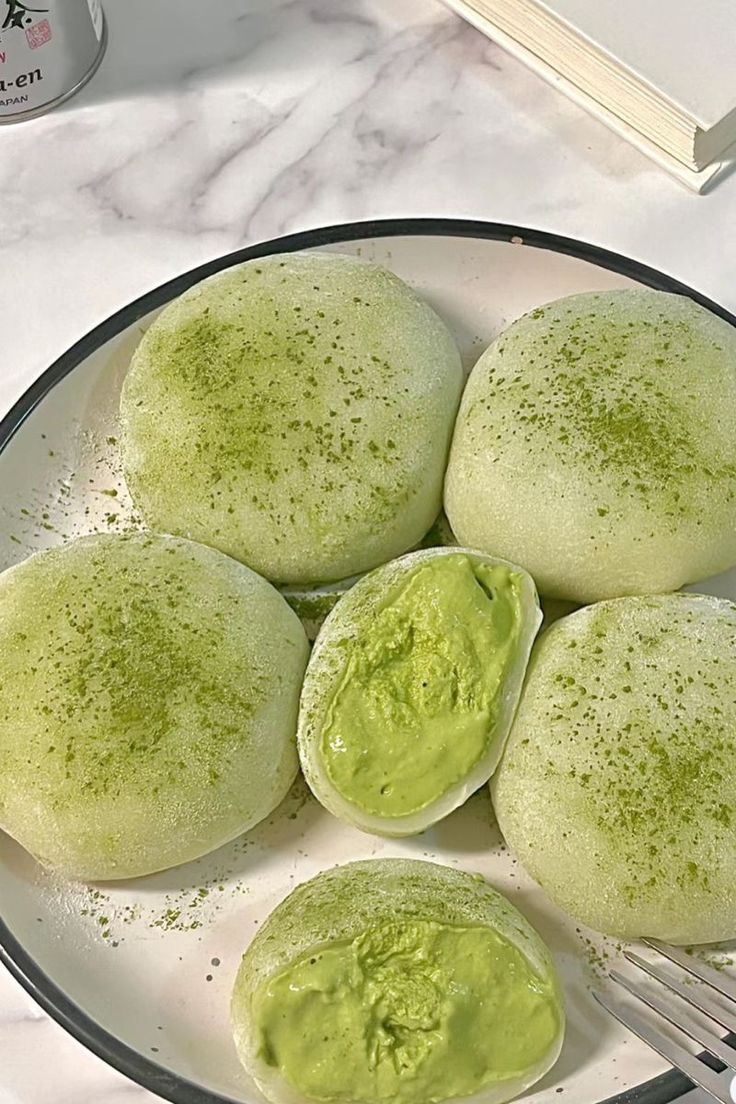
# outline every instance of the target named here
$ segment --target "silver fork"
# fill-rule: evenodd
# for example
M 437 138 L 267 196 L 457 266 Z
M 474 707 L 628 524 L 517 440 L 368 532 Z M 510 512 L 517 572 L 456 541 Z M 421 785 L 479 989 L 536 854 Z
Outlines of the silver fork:
M 693 1007 L 729 1032 L 736 1035 L 736 981 L 695 959 L 682 950 L 655 940 L 643 939 L 643 943 L 733 1003 L 733 1007 L 729 1010 L 711 996 L 706 989 L 675 978 L 658 963 L 648 961 L 633 951 L 625 950 L 624 955 L 627 961 L 665 986 L 660 993 L 644 988 L 641 983 L 611 969 L 608 976 L 616 983 L 697 1043 L 726 1066 L 731 1074 L 736 1074 L 736 1049 L 691 1016 L 686 1005 Z M 736 1081 L 714 1071 L 699 1058 L 658 1028 L 655 1021 L 641 1015 L 626 1002 L 607 992 L 597 991 L 593 996 L 607 1011 L 697 1085 L 723 1104 L 735 1104 Z M 681 999 L 672 1000 L 671 993 Z

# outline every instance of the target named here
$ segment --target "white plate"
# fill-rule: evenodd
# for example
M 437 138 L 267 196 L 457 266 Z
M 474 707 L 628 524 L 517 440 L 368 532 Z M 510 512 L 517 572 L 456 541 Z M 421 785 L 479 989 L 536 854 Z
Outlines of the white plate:
M 347 828 L 320 808 L 300 782 L 279 810 L 255 831 L 199 861 L 146 879 L 93 888 L 64 884 L 42 870 L 12 840 L 0 835 L 0 957 L 41 1005 L 97 1054 L 153 1091 L 178 1104 L 251 1102 L 259 1098 L 237 1063 L 228 1023 L 229 994 L 242 951 L 270 910 L 295 885 L 327 867 L 358 858 L 403 855 L 428 858 L 482 873 L 526 914 L 551 947 L 563 979 L 570 1022 L 558 1066 L 531 1092 L 536 1101 L 587 1104 L 636 1088 L 626 1104 L 663 1104 L 679 1095 L 689 1084 L 600 1010 L 590 994 L 608 962 L 618 954 L 615 944 L 578 928 L 546 900 L 502 847 L 485 790 L 431 831 L 407 841 L 384 841 Z M 131 350 L 163 304 L 206 275 L 250 257 L 303 248 L 339 249 L 383 263 L 421 291 L 453 328 L 468 367 L 499 330 L 527 309 L 568 293 L 641 284 L 695 294 L 654 271 L 589 246 L 517 228 L 441 220 L 365 224 L 314 231 L 242 251 L 172 281 L 103 323 L 48 370 L 0 425 L 0 567 L 9 566 L 31 552 L 80 534 L 128 526 L 133 512 L 120 476 L 116 444 L 118 395 Z M 735 574 L 707 585 L 712 592 L 736 597 Z

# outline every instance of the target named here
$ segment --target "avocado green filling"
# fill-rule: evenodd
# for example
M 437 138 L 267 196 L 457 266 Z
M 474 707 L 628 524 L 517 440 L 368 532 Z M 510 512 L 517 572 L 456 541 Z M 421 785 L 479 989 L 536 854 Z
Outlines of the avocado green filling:
M 560 1028 L 559 1005 L 550 984 L 539 977 L 519 950 L 490 928 L 450 926 L 419 919 L 378 923 L 351 941 L 334 942 L 298 959 L 263 983 L 254 995 L 253 1011 L 261 1058 L 306 1097 L 318 1101 L 401 1102 L 405 1104 L 422 1104 L 470 1094 L 487 1084 L 521 1076 L 541 1062 L 554 1043 Z
M 488 565 L 460 553 L 437 556 L 423 563 L 401 580 L 361 635 L 352 642 L 343 673 L 327 711 L 321 735 L 321 757 L 328 777 L 344 799 L 373 815 L 399 818 L 427 807 L 468 776 L 490 749 L 506 675 L 514 658 L 520 630 L 521 612 L 520 577 L 502 565 Z

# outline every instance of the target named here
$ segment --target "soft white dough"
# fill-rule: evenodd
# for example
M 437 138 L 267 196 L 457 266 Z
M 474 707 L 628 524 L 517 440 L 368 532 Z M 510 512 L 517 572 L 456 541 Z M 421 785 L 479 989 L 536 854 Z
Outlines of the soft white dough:
M 736 938 L 736 606 L 726 600 L 690 594 L 622 598 L 584 608 L 553 624 L 540 638 L 533 654 L 522 698 L 503 758 L 491 786 L 498 823 L 516 857 L 561 908 L 592 928 L 626 938 L 655 937 L 674 944 L 695 944 Z
M 299 690 L 308 652 L 305 634 L 295 614 L 272 586 L 248 568 L 210 548 L 166 535 L 142 534 L 90 536 L 34 556 L 0 575 L 0 826 L 44 864 L 73 879 L 100 880 L 140 876 L 194 859 L 230 840 L 265 817 L 285 795 L 298 770 L 295 737 Z
M 479 359 L 469 379 L 457 421 L 446 480 L 445 509 L 459 542 L 519 563 L 532 574 L 543 596 L 586 602 L 630 594 L 668 591 L 726 570 L 736 562 L 736 329 L 687 298 L 644 289 L 574 295 L 538 308 L 512 324 Z
M 267 258 L 232 268 L 192 288 L 163 311 L 147 332 L 133 358 L 121 396 L 122 443 L 126 480 L 136 504 L 151 528 L 176 533 L 221 549 L 276 582 L 308 584 L 341 580 L 371 568 L 415 546 L 439 513 L 450 437 L 462 387 L 461 359 L 450 333 L 437 314 L 396 275 L 352 257 L 330 254 L 291 254 Z

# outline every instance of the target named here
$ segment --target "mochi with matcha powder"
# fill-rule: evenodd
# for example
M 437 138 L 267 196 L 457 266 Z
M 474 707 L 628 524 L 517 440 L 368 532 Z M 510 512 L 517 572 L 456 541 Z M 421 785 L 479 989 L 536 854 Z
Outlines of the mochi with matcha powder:
M 45 865 L 70 878 L 86 881 L 136 877 L 192 860 L 229 841 L 264 818 L 284 797 L 298 770 L 295 740 L 298 698 L 309 646 L 296 616 L 273 587 L 247 567 L 210 548 L 170 536 L 138 534 L 90 536 L 35 555 L 0 575 L 0 826 Z
M 527 1089 L 555 1064 L 563 1041 L 564 1016 L 560 987 L 548 949 L 523 916 L 480 877 L 424 861 L 389 859 L 356 862 L 329 870 L 295 889 L 266 920 L 245 953 L 235 983 L 231 1009 L 234 1038 L 241 1061 L 268 1100 L 278 1104 L 330 1101 L 346 1104 L 429 1104 L 461 1098 L 474 1104 L 501 1104 Z
M 326 584 L 284 586 L 279 588 L 286 601 L 299 617 L 310 641 L 314 641 L 325 619 L 340 599 L 362 576 L 354 576 L 348 579 Z M 432 548 L 457 544 L 444 514 L 441 513 L 416 548 Z
M 137 507 L 150 527 L 201 541 L 237 558 L 275 582 L 294 585 L 333 582 L 358 574 L 416 546 L 440 511 L 444 470 L 463 381 L 459 352 L 447 328 L 429 305 L 392 272 L 345 255 L 298 253 L 270 257 L 235 266 L 191 288 L 156 318 L 135 352 L 121 395 L 122 451 L 126 482 Z
M 297 586 L 299 585 L 283 586 L 278 589 L 290 607 L 298 616 L 311 643 L 315 640 L 324 621 L 340 599 L 362 576 L 359 575 L 332 583 Z
M 445 508 L 459 542 L 520 563 L 531 572 L 543 596 L 584 603 L 626 595 L 670 591 L 728 569 L 736 563 L 736 328 L 686 297 L 642 289 L 578 294 L 535 309 L 514 323 L 482 355 L 471 373 L 457 420 L 446 479 Z
M 306 780 L 319 801 L 336 816 L 364 830 L 394 837 L 418 833 L 448 814 L 489 779 L 498 762 L 517 705 L 531 647 L 542 619 L 532 578 L 522 569 L 467 549 L 445 548 L 417 551 L 372 571 L 342 596 L 319 632 L 309 663 L 301 697 L 298 734 L 299 755 Z
M 736 939 L 736 606 L 725 600 L 693 593 L 614 599 L 585 608 L 553 624 L 540 638 L 532 657 L 522 698 L 502 761 L 492 782 L 493 803 L 500 828 L 517 859 L 564 911 L 593 929 L 627 939 L 648 937 L 679 945 Z

